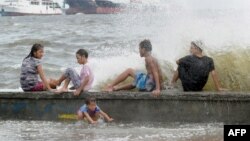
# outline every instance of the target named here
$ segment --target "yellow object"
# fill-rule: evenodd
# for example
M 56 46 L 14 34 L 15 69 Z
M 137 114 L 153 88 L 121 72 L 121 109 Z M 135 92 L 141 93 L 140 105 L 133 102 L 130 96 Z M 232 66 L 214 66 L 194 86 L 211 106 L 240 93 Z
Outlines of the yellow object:
M 58 117 L 58 119 L 73 120 L 76 120 L 77 119 L 77 115 L 73 114 L 59 114 Z

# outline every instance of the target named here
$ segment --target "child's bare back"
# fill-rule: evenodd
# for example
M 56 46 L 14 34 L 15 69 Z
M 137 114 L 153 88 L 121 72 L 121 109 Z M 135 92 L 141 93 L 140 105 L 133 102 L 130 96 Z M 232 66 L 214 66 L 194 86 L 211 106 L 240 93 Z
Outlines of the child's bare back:
M 163 78 L 162 71 L 157 59 L 154 57 L 150 55 L 150 56 L 145 57 L 145 64 L 148 75 L 152 76 L 153 78 L 153 69 L 155 68 L 158 74 L 159 79 L 160 83 L 161 89 L 163 88 Z

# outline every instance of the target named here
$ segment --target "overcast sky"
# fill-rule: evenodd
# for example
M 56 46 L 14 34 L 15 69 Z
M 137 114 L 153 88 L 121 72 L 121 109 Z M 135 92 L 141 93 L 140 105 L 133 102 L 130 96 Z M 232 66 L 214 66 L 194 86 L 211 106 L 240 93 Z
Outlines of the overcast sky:
M 250 9 L 250 0 L 176 0 L 178 1 L 182 1 L 187 3 L 191 8 L 193 7 L 203 9 Z

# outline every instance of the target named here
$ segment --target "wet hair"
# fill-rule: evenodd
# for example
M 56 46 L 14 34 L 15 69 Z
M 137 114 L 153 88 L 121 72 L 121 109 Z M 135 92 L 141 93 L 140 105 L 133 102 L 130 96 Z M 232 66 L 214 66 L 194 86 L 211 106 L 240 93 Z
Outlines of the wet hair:
M 88 105 L 92 102 L 96 103 L 96 99 L 93 97 L 88 97 L 87 99 L 86 97 L 85 104 Z
M 151 40 L 144 39 L 146 40 L 141 41 L 139 45 L 141 49 L 142 48 L 145 48 L 146 51 L 152 51 L 152 45 L 150 41 Z
M 30 57 L 34 57 L 34 53 L 38 51 L 39 50 L 44 48 L 43 45 L 36 43 L 34 44 L 33 45 L 29 54 L 29 55 L 24 58 L 25 59 Z
M 85 56 L 85 58 L 88 58 L 88 52 L 84 49 L 80 49 L 75 53 L 78 54 L 81 56 Z

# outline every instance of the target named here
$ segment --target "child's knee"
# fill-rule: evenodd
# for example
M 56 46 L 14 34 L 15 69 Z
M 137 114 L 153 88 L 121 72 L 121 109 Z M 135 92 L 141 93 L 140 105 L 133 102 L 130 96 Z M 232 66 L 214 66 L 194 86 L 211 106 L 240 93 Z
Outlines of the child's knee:
M 65 73 L 72 73 L 73 71 L 73 69 L 71 68 L 67 68 L 65 71 Z
M 73 73 L 74 75 L 74 69 L 70 68 L 67 68 L 64 73 L 64 76 L 67 78 L 71 76 Z
M 125 70 L 131 74 L 132 73 L 134 73 L 134 69 L 132 68 L 128 68 L 129 69 Z

